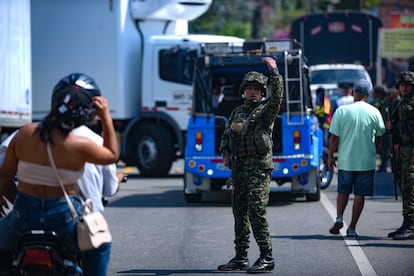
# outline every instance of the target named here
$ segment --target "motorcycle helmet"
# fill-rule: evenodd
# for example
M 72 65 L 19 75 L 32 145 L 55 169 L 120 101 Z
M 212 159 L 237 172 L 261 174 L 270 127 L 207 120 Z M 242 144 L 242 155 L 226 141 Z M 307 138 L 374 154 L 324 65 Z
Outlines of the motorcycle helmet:
M 73 124 L 75 128 L 94 119 L 96 114 L 96 111 L 92 103 L 92 97 L 101 95 L 99 88 L 93 79 L 85 74 L 81 73 L 72 73 L 62 78 L 54 87 L 52 97 L 52 111 L 62 117 L 66 124 Z
M 251 72 L 246 73 L 240 86 L 239 92 L 242 96 L 247 85 L 254 85 L 262 87 L 262 97 L 265 97 L 266 93 L 267 84 L 268 78 L 263 74 L 255 71 L 251 71 Z
M 404 71 L 399 73 L 396 79 L 396 89 L 398 89 L 400 84 L 403 83 L 411 83 L 409 84 L 414 85 L 414 72 L 408 71 Z

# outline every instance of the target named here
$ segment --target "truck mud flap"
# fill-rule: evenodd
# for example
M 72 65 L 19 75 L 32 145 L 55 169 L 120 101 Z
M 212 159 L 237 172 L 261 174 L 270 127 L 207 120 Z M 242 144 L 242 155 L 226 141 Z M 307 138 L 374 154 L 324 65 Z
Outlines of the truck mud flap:
M 184 196 L 186 201 L 189 202 L 197 202 L 201 201 L 202 197 L 202 194 L 210 192 L 211 188 L 210 178 L 204 178 L 195 174 L 187 172 L 185 172 L 184 175 Z
M 301 193 L 305 194 L 312 193 L 317 193 L 319 190 L 319 185 L 320 180 L 318 170 L 315 168 L 311 168 L 310 172 L 305 173 L 292 177 L 292 192 L 295 193 Z

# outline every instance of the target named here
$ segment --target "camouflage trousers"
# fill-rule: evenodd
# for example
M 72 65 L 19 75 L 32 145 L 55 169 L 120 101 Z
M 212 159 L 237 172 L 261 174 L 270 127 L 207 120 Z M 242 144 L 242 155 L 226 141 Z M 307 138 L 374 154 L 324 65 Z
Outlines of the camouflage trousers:
M 407 216 L 414 220 L 414 166 L 411 162 L 411 156 L 412 158 L 414 147 L 400 147 L 397 157 L 398 157 L 397 167 L 395 172 L 396 180 L 399 184 L 402 196 L 402 205 L 403 216 Z
M 235 223 L 234 225 L 235 237 L 235 247 L 237 256 L 247 256 L 247 252 L 249 245 L 250 225 L 254 236 L 259 247 L 261 254 L 266 254 L 272 251 L 269 229 L 269 225 L 266 216 L 266 209 L 269 199 L 271 170 L 265 170 L 254 167 L 237 166 L 237 171 L 233 173 L 238 178 L 234 184 L 232 194 L 232 206 Z

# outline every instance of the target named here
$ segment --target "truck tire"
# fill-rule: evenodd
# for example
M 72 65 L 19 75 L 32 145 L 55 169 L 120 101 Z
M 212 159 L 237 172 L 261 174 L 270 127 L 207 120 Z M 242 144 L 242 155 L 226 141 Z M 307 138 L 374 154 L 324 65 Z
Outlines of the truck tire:
M 321 190 L 320 187 L 320 183 L 321 185 L 319 174 L 320 176 L 319 168 L 316 174 L 316 193 L 309 193 L 305 194 L 306 201 L 319 201 L 321 196 L 320 195 Z
M 138 129 L 136 140 L 137 167 L 141 175 L 148 177 L 162 177 L 168 175 L 171 168 L 174 157 L 173 143 L 167 130 L 163 127 L 151 125 L 146 125 Z
M 318 193 L 311 194 L 313 193 L 309 193 L 305 195 L 306 201 L 311 201 L 309 202 L 318 201 L 320 200 L 320 190 L 318 187 L 317 192 Z
M 197 203 L 201 202 L 202 198 L 202 194 L 184 194 L 185 200 L 186 202 L 191 203 Z
M 202 198 L 202 194 L 200 193 L 192 192 L 188 192 L 187 189 L 187 185 L 188 177 L 193 174 L 186 172 L 184 173 L 183 182 L 184 186 L 183 187 L 184 194 L 184 198 L 187 203 L 196 203 L 201 202 Z
M 222 187 L 226 185 L 226 180 L 228 179 L 211 179 L 210 182 L 211 187 L 211 191 L 218 191 L 222 189 Z

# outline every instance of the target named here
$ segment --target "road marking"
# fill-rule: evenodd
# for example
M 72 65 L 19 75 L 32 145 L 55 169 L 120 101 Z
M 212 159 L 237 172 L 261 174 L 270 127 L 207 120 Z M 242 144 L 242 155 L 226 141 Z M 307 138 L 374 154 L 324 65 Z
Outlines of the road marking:
M 121 171 L 125 174 L 129 174 L 133 171 L 134 167 L 130 166 L 126 167 Z
M 357 240 L 353 238 L 346 237 L 346 230 L 348 226 L 344 221 L 344 227 L 341 229 L 340 233 L 343 238 L 355 261 L 360 271 L 362 276 L 376 276 L 377 274 L 372 266 L 369 261 L 367 257 L 361 248 Z M 321 201 L 323 205 L 331 217 L 334 222 L 336 219 L 336 208 L 329 200 L 323 191 L 321 193 Z

